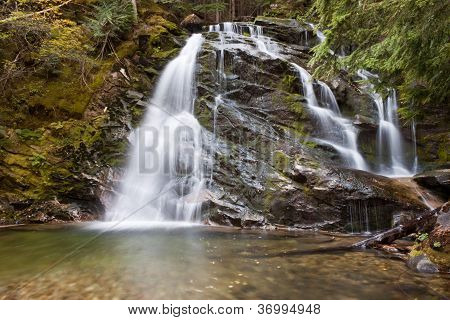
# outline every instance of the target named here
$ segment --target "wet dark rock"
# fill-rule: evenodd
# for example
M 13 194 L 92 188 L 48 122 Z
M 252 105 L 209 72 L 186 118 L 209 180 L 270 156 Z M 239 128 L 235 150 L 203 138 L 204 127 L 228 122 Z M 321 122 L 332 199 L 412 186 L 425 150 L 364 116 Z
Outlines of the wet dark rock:
M 256 54 L 247 48 L 255 43 L 244 40 L 235 40 L 243 45 L 225 50 L 225 72 L 228 76 L 225 91 L 216 72 L 218 54 L 213 44 L 216 39 L 207 40 L 199 58 L 198 81 L 198 99 L 195 112 L 202 125 L 209 130 L 212 139 L 213 123 L 215 118 L 216 142 L 213 179 L 210 198 L 204 209 L 205 220 L 215 223 L 242 227 L 247 226 L 282 225 L 304 228 L 329 228 L 356 232 L 371 231 L 391 227 L 394 215 L 401 212 L 413 215 L 425 209 L 415 193 L 392 179 L 356 170 L 340 168 L 342 164 L 333 149 L 325 150 L 311 141 L 310 136 L 316 134 L 317 123 L 307 108 L 298 76 L 289 63 L 263 54 Z M 367 102 L 367 97 L 359 93 L 347 80 L 338 79 L 329 83 L 347 107 L 346 112 L 363 114 L 359 106 Z M 300 28 L 297 24 L 290 22 L 261 22 L 267 29 L 283 23 L 285 28 Z M 215 98 L 220 92 L 222 99 L 214 118 Z M 352 218 L 364 221 L 362 225 L 352 224 Z M 307 69 L 306 60 L 295 60 Z
M 278 41 L 290 44 L 301 44 L 305 45 L 309 48 L 313 46 L 317 43 L 313 29 L 307 25 L 301 25 L 297 20 L 293 19 L 286 19 L 271 17 L 259 16 L 254 21 L 255 25 L 263 26 L 266 35 L 270 36 Z
M 357 114 L 353 122 L 354 125 L 363 130 L 375 131 L 378 129 L 378 125 L 375 121 L 374 119 L 361 115 Z
M 441 170 L 428 171 L 417 175 L 413 178 L 418 184 L 435 192 L 440 194 L 446 201 L 450 195 L 450 169 L 439 169 Z
M 440 214 L 437 219 L 437 226 L 441 227 L 441 228 L 450 230 L 450 212 L 447 212 Z

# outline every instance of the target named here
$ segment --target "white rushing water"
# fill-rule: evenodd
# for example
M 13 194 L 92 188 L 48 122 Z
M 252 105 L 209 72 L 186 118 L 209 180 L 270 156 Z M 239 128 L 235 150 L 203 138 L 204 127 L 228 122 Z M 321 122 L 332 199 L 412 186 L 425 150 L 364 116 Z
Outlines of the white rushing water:
M 360 78 L 366 81 L 365 88 L 371 97 L 377 108 L 378 118 L 377 149 L 378 167 L 378 173 L 387 176 L 410 176 L 414 175 L 417 165 L 416 160 L 417 156 L 414 154 L 413 164 L 409 166 L 405 155 L 403 138 L 399 129 L 397 109 L 398 109 L 396 91 L 390 88 L 388 98 L 383 100 L 382 96 L 374 90 L 374 86 L 368 81 L 378 77 L 366 70 L 359 70 L 357 73 Z M 414 133 L 415 136 L 415 128 Z
M 291 64 L 297 69 L 302 83 L 304 96 L 306 97 L 308 107 L 319 121 L 324 138 L 316 140 L 332 147 L 338 152 L 349 167 L 361 170 L 368 170 L 368 166 L 358 149 L 357 140 L 357 131 L 350 120 L 341 117 L 340 110 L 334 95 L 328 85 L 320 81 L 317 82 L 320 92 L 320 103 L 316 96 L 313 85 L 313 79 L 307 71 L 295 63 Z
M 414 119 L 412 119 L 411 124 L 411 134 L 413 146 L 413 157 L 414 157 L 412 169 L 412 173 L 414 173 L 414 174 L 418 172 L 418 164 L 417 145 L 416 128 L 416 124 Z
M 374 86 L 367 81 L 376 79 L 377 75 L 373 74 L 366 70 L 360 70 L 356 73 L 360 78 L 368 82 L 364 87 L 372 99 L 377 108 L 378 116 L 377 151 L 377 159 L 378 167 L 376 171 L 380 174 L 393 177 L 410 176 L 414 175 L 417 171 L 418 167 L 418 161 L 416 149 L 416 143 L 415 124 L 412 122 L 413 154 L 413 162 L 410 166 L 405 156 L 404 143 L 398 124 L 397 106 L 397 99 L 395 90 L 391 89 L 388 97 L 385 102 L 381 95 L 374 90 Z M 310 22 L 308 25 L 315 29 L 318 40 L 321 44 L 326 39 L 325 35 Z M 334 54 L 331 49 L 329 53 Z
M 316 82 L 320 92 L 319 100 L 317 97 L 313 86 L 315 82 L 311 76 L 305 69 L 294 63 L 290 63 L 298 72 L 302 83 L 303 93 L 307 101 L 307 105 L 309 109 L 318 120 L 323 138 L 315 140 L 321 143 L 332 147 L 338 152 L 348 167 L 363 170 L 368 170 L 367 164 L 358 149 L 357 142 L 357 131 L 350 120 L 342 117 L 340 111 L 337 101 L 332 91 L 326 83 L 319 81 Z M 233 39 L 233 35 L 244 35 L 244 31 L 248 30 L 250 37 L 254 42 L 259 52 L 263 53 L 274 59 L 287 60 L 280 55 L 278 44 L 269 37 L 264 36 L 263 27 L 247 24 L 227 23 L 220 24 L 208 27 L 210 32 L 219 32 L 221 43 L 221 48 L 219 63 L 219 73 L 221 72 L 223 63 L 223 47 L 225 43 L 225 35 Z M 322 42 L 325 37 L 320 31 L 316 31 Z
M 106 221 L 120 221 L 124 220 L 135 221 L 198 221 L 200 217 L 201 195 L 206 186 L 206 180 L 202 163 L 203 137 L 202 127 L 193 115 L 195 96 L 195 80 L 196 58 L 204 40 L 201 34 L 194 34 L 189 39 L 179 55 L 167 65 L 160 78 L 141 127 L 134 134 L 134 144 L 129 157 L 129 161 L 120 190 L 120 194 L 116 198 L 112 207 L 106 214 Z

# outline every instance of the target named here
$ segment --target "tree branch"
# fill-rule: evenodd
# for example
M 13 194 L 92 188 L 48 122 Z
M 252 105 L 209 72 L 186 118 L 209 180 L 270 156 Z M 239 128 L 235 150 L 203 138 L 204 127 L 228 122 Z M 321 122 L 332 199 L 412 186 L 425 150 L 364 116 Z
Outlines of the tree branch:
M 47 12 L 56 10 L 63 6 L 64 6 L 73 1 L 74 0 L 68 0 L 63 3 L 59 5 L 54 6 L 40 11 L 27 14 L 20 16 L 16 16 L 12 17 L 2 20 L 0 20 L 0 24 L 5 23 L 12 22 L 17 20 L 31 17 L 37 15 L 42 14 Z

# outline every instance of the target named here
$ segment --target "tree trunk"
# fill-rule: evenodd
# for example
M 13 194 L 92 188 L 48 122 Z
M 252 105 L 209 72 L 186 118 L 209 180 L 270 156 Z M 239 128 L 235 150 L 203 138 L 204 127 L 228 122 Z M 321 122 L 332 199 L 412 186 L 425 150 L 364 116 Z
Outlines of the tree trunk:
M 232 15 L 231 20 L 234 21 L 235 19 L 235 15 L 236 5 L 235 0 L 232 0 Z
M 131 0 L 132 5 L 133 9 L 133 18 L 135 23 L 137 23 L 138 19 L 138 13 L 136 0 Z
M 217 25 L 220 21 L 220 16 L 218 8 L 219 7 L 216 7 L 216 21 Z M 218 6 L 219 0 L 216 0 L 216 6 L 217 6 Z
M 386 231 L 368 239 L 361 241 L 352 245 L 352 247 L 357 248 L 361 248 L 374 247 L 378 245 L 385 244 L 389 244 L 398 239 L 406 236 L 410 234 L 415 233 L 422 229 L 427 227 L 433 225 L 436 221 L 440 208 L 439 208 L 426 213 L 419 217 L 402 225 Z

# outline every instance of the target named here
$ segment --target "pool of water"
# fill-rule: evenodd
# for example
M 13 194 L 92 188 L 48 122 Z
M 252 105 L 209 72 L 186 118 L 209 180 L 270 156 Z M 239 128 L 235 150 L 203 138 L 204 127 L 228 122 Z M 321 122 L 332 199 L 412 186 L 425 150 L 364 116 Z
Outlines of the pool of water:
M 248 231 L 181 224 L 140 224 L 115 226 L 111 224 L 96 223 L 92 224 L 53 226 L 31 226 L 0 229 L 0 298 L 7 299 L 417 299 L 440 299 L 450 295 L 449 275 L 422 275 L 409 270 L 402 261 L 389 258 L 383 254 L 371 250 L 355 251 L 320 251 L 326 248 L 338 247 L 358 241 L 357 237 L 339 237 L 318 233 Z

